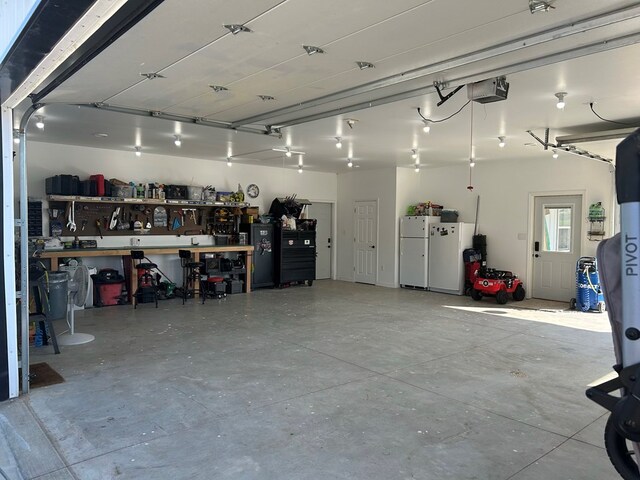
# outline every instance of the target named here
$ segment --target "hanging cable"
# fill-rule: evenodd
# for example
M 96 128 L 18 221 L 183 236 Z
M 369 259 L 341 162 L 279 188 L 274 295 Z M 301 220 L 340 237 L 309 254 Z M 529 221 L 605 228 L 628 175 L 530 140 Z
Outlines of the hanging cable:
M 470 120 L 470 139 L 469 162 L 469 184 L 466 188 L 470 191 L 473 191 L 472 174 L 475 163 L 473 158 L 474 154 L 473 149 L 473 104 L 471 105 Z M 473 90 L 473 85 L 472 88 Z
M 449 116 L 442 119 L 437 120 L 433 120 L 425 117 L 422 115 L 420 107 L 416 108 L 419 115 L 424 121 L 432 123 L 439 123 L 448 120 L 461 112 L 471 101 L 472 100 L 468 100 L 462 107 L 454 113 Z
M 630 123 L 622 122 L 611 120 L 604 118 L 601 116 L 595 111 L 593 105 L 595 104 L 592 102 L 589 103 L 590 108 L 594 115 L 600 119 L 600 120 L 611 123 L 626 126 L 636 127 L 639 125 L 636 123 Z

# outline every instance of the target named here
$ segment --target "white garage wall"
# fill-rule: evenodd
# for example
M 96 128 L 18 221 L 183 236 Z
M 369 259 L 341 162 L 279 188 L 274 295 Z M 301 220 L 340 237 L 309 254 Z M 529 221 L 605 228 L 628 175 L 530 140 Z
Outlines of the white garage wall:
M 36 142 L 29 142 L 27 146 L 28 196 L 34 198 L 45 198 L 45 178 L 60 173 L 79 175 L 82 180 L 93 174 L 102 173 L 107 178 L 118 178 L 124 181 L 148 182 L 157 181 L 162 183 L 212 185 L 219 191 L 235 191 L 239 183 L 244 190 L 248 184 L 255 183 L 261 188 L 258 199 L 251 199 L 251 204 L 259 206 L 261 213 L 267 213 L 274 197 L 296 193 L 300 198 L 307 198 L 314 201 L 337 202 L 337 175 L 330 173 L 313 172 L 306 169 L 301 175 L 295 169 L 287 170 L 281 168 L 236 164 L 229 168 L 224 162 L 162 155 L 144 154 L 138 158 L 132 152 Z M 189 243 L 190 238 L 167 235 L 141 236 L 141 245 L 183 245 Z M 163 271 L 175 279 L 181 278 L 178 260 L 160 256 L 153 258 Z M 97 239 L 100 246 L 121 246 L 129 243 L 129 236 L 116 236 Z M 112 257 L 93 260 L 90 263 L 100 268 L 117 268 L 121 271 L 120 262 Z M 195 236 L 201 244 L 211 244 L 210 236 Z
M 529 193 L 547 192 L 551 193 L 580 192 L 586 194 L 582 204 L 587 206 L 601 200 L 608 216 L 611 220 L 613 192 L 613 176 L 610 166 L 602 162 L 565 154 L 556 160 L 546 156 L 534 161 L 477 161 L 473 174 L 473 192 L 468 192 L 469 166 L 461 166 L 426 169 L 420 173 L 422 190 L 429 199 L 460 211 L 459 221 L 474 222 L 477 195 L 480 195 L 479 233 L 487 235 L 489 266 L 513 271 L 523 278 L 527 278 L 529 203 Z M 582 255 L 594 255 L 598 242 L 589 242 L 586 237 L 588 226 L 586 220 L 587 212 L 583 211 Z M 612 222 L 607 222 L 607 236 L 610 236 Z
M 395 181 L 397 168 L 382 169 L 367 171 L 354 171 L 338 175 L 337 232 L 338 243 L 337 248 L 337 278 L 341 280 L 354 281 L 354 251 L 353 247 L 354 231 L 354 206 L 356 201 L 378 201 L 378 226 L 379 234 L 377 246 L 378 260 L 378 266 L 377 285 L 392 287 L 396 287 L 396 265 L 397 261 L 396 248 L 397 237 L 396 202 Z

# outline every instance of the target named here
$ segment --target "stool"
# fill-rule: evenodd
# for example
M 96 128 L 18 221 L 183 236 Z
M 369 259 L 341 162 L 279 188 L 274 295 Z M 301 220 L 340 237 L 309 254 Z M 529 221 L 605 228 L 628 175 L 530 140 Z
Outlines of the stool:
M 193 295 L 195 297 L 196 293 L 200 295 L 203 305 L 206 298 L 206 288 L 202 281 L 202 277 L 200 271 L 204 266 L 204 262 L 195 262 L 191 260 L 191 251 L 187 250 L 179 250 L 179 256 L 183 270 L 183 278 L 182 293 L 183 305 L 184 305 L 189 295 Z
M 137 273 L 137 290 L 132 296 L 132 301 L 134 304 L 134 308 L 137 308 L 137 304 L 140 303 L 155 302 L 156 309 L 158 306 L 158 292 L 157 283 L 151 270 L 157 268 L 157 264 L 150 262 L 142 262 L 142 260 L 149 260 L 144 256 L 144 252 L 139 250 L 131 250 L 131 259 L 140 261 L 135 266 Z

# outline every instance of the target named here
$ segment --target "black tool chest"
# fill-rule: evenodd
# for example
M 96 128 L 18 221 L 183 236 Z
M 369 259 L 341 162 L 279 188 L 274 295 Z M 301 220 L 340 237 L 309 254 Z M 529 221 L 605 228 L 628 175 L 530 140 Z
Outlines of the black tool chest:
M 252 256 L 252 277 L 251 288 L 274 287 L 274 260 L 273 245 L 274 224 L 252 223 L 250 224 L 240 224 L 240 231 L 249 233 L 249 244 L 254 246 L 254 252 Z
M 316 275 L 316 231 L 288 230 L 277 226 L 275 230 L 275 279 L 278 286 L 294 282 L 306 283 L 311 286 Z

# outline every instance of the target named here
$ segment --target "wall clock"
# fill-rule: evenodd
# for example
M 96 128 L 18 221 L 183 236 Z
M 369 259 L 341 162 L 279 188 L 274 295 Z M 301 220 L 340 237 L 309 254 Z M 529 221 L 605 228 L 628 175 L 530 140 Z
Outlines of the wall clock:
M 260 193 L 259 187 L 255 184 L 249 184 L 246 189 L 247 193 L 247 195 L 251 198 L 255 198 L 259 196 L 259 191 Z

